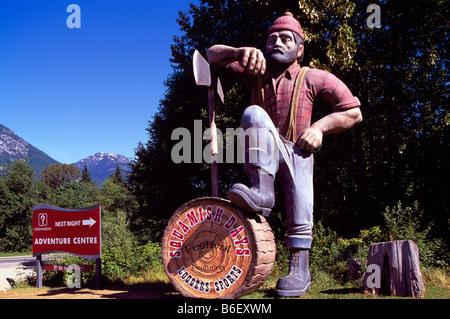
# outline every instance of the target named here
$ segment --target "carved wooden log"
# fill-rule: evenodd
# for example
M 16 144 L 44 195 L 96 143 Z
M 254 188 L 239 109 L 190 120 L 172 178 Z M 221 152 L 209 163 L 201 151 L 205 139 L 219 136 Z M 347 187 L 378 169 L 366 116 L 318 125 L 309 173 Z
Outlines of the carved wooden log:
M 165 270 L 174 287 L 185 297 L 198 298 L 237 298 L 256 289 L 262 285 L 270 274 L 274 265 L 276 249 L 274 236 L 270 227 L 264 217 L 256 214 L 250 215 L 244 212 L 227 200 L 215 197 L 205 197 L 193 200 L 183 205 L 174 213 L 167 226 L 164 234 L 162 246 L 162 256 Z
M 364 285 L 363 289 L 365 293 L 401 296 L 423 297 L 425 290 L 420 269 L 419 252 L 417 245 L 411 240 L 406 241 L 396 241 L 375 243 L 370 245 L 368 259 L 368 267 L 364 279 Z

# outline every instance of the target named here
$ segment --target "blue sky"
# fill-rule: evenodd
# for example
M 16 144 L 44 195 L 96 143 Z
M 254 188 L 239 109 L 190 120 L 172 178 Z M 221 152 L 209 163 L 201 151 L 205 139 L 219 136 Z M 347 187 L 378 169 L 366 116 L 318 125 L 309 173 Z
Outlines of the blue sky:
M 190 0 L 159 1 L 155 0 L 38 0 L 0 0 L 0 123 L 9 128 L 28 142 L 62 163 L 72 163 L 98 152 L 117 153 L 132 157 L 139 141 L 145 143 L 148 139 L 146 129 L 158 107 L 165 91 L 164 82 L 172 71 L 169 61 L 173 36 L 181 34 L 176 19 L 179 11 L 188 9 Z M 65 22 L 70 14 L 65 11 L 72 2 L 81 8 L 81 29 L 69 29 Z

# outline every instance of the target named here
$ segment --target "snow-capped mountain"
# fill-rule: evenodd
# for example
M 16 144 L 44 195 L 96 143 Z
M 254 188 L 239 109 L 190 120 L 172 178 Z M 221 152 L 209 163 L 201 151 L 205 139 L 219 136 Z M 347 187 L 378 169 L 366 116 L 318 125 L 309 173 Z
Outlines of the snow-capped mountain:
M 91 155 L 73 164 L 74 165 L 80 168 L 80 172 L 84 169 L 85 163 L 88 170 L 91 174 L 92 179 L 98 183 L 100 186 L 110 175 L 115 173 L 118 165 L 123 173 L 126 173 L 130 171 L 129 165 L 130 161 L 126 156 L 122 155 L 99 152 L 93 155 Z

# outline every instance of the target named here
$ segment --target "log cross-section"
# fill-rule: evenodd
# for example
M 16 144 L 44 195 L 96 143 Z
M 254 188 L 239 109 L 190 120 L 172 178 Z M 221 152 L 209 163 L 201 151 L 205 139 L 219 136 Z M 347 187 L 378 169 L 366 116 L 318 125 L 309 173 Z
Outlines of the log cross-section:
M 275 239 L 272 230 L 264 217 L 253 213 L 245 212 L 227 200 L 215 197 L 205 197 L 194 199 L 178 208 L 169 221 L 164 234 L 162 245 L 162 257 L 165 270 L 175 289 L 185 297 L 209 299 L 214 298 L 237 298 L 259 288 L 269 276 L 275 263 L 276 251 Z

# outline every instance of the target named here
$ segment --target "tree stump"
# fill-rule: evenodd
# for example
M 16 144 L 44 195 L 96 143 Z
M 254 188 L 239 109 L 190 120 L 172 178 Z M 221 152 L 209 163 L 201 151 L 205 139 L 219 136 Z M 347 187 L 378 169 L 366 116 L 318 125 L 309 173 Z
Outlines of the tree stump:
M 425 289 L 420 269 L 419 254 L 418 246 L 411 240 L 405 241 L 397 241 L 374 243 L 370 245 L 369 250 L 367 269 L 364 279 L 364 285 L 363 289 L 365 294 L 376 294 L 402 296 L 423 297 Z
M 237 298 L 256 289 L 262 285 L 270 274 L 274 266 L 276 250 L 274 235 L 269 225 L 262 215 L 245 213 L 240 209 L 227 200 L 215 197 L 205 197 L 193 200 L 183 205 L 173 214 L 165 230 L 162 245 L 162 255 L 165 271 L 176 290 L 186 297 L 197 298 Z

